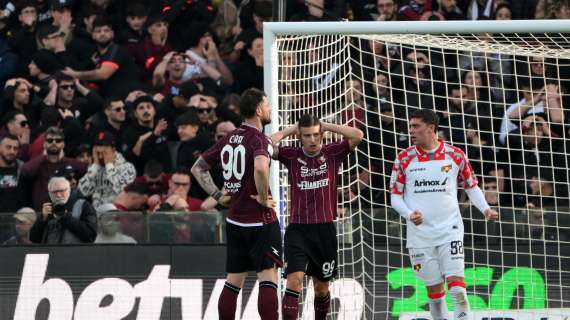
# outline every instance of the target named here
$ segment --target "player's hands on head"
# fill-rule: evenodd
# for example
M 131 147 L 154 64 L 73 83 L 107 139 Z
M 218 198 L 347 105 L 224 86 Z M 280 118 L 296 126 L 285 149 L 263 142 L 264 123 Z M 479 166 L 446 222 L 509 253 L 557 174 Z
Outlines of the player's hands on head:
M 261 200 L 259 195 L 251 195 L 251 198 L 254 199 L 261 205 L 268 208 L 274 208 L 276 207 L 276 203 L 271 196 L 268 196 L 267 200 L 263 201 Z
M 498 212 L 497 211 L 490 208 L 486 210 L 485 211 L 484 213 L 486 220 L 491 221 L 493 221 L 498 220 L 499 216 Z
M 410 221 L 416 225 L 420 225 L 423 221 L 423 217 L 422 213 L 418 210 L 414 210 L 410 216 Z

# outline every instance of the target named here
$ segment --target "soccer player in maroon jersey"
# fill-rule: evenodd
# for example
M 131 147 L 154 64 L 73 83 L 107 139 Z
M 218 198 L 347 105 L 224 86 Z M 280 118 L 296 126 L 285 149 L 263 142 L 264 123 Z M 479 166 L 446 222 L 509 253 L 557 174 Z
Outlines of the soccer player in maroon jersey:
M 221 203 L 231 203 L 226 222 L 227 249 L 226 253 L 227 259 L 226 264 L 227 278 L 218 303 L 219 319 L 235 319 L 237 298 L 248 272 L 252 270 L 256 271 L 259 280 L 258 311 L 262 320 L 278 320 L 277 275 L 277 267 L 282 266 L 281 254 L 282 244 L 279 224 L 274 208 L 276 203 L 271 197 L 269 190 L 269 166 L 273 151 L 270 139 L 262 133 L 263 126 L 271 122 L 271 109 L 267 98 L 263 92 L 253 88 L 247 90 L 241 95 L 240 112 L 245 119 L 241 126 L 223 138 L 199 157 L 192 169 L 193 174 L 204 190 Z M 214 184 L 209 169 L 214 167 L 221 162 L 224 180 L 223 192 Z
M 300 292 L 305 274 L 312 276 L 315 295 L 314 306 L 316 320 L 325 319 L 330 308 L 329 282 L 337 273 L 337 240 L 334 222 L 337 210 L 337 193 L 338 171 L 343 161 L 348 155 L 363 140 L 363 132 L 356 128 L 322 122 L 313 115 L 305 114 L 299 120 L 298 124 L 287 128 L 272 135 L 272 141 L 275 145 L 285 137 L 296 134 L 300 137 L 302 147 L 274 147 L 273 158 L 278 160 L 288 168 L 291 193 L 290 223 L 285 232 L 285 260 L 287 264 L 285 272 L 287 279 L 286 291 L 282 303 L 282 316 L 284 320 L 297 319 Z M 342 141 L 322 145 L 323 135 L 326 131 L 340 134 L 346 139 Z

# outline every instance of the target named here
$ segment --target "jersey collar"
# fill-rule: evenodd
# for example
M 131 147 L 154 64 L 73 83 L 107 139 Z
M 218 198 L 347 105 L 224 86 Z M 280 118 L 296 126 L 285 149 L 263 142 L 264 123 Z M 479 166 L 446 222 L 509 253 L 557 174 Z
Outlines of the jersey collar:
M 444 141 L 442 140 L 438 140 L 439 144 L 438 148 L 431 155 L 433 159 L 438 160 L 443 159 L 445 155 L 445 150 Z M 415 145 L 415 149 L 418 155 L 418 159 L 421 161 L 424 160 L 429 160 L 430 158 L 430 153 Z
M 244 121 L 243 123 L 242 121 L 242 126 L 248 127 L 256 130 L 261 132 L 262 131 L 255 126 L 248 123 Z
M 310 154 L 306 152 L 306 151 L 302 146 L 301 148 L 305 156 L 310 157 L 308 158 L 313 158 L 321 155 L 322 147 L 321 145 L 321 147 L 318 151 L 318 152 L 312 155 L 310 155 Z

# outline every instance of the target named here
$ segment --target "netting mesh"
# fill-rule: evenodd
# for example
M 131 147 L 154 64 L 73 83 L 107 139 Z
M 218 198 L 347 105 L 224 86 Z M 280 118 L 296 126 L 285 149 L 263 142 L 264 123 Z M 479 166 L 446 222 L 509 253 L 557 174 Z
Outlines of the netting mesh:
M 366 133 L 364 141 L 342 166 L 339 190 L 339 216 L 338 223 L 340 279 L 334 285 L 333 318 L 344 319 L 392 319 L 424 314 L 427 307 L 427 293 L 423 284 L 415 279 L 405 247 L 405 225 L 389 205 L 388 183 L 395 157 L 399 151 L 410 145 L 407 124 L 408 115 L 416 108 L 429 108 L 437 111 L 440 119 L 440 138 L 464 150 L 470 160 L 488 202 L 500 212 L 501 222 L 488 224 L 481 213 L 471 205 L 462 191 L 459 196 L 465 227 L 466 283 L 472 308 L 478 316 L 511 316 L 517 319 L 539 319 L 542 315 L 553 317 L 568 314 L 570 295 L 570 215 L 568 211 L 568 115 L 565 107 L 568 103 L 570 43 L 566 34 L 503 34 L 439 35 L 391 34 L 354 36 L 338 35 L 282 36 L 277 38 L 277 86 L 280 129 L 293 124 L 303 113 L 312 113 L 327 121 L 359 127 Z M 312 318 L 312 293 L 309 289 L 305 294 L 304 319 Z M 280 178 L 284 202 L 288 200 L 287 173 L 282 166 Z M 283 142 L 289 144 L 299 143 L 293 139 Z M 327 135 L 327 141 L 340 138 Z

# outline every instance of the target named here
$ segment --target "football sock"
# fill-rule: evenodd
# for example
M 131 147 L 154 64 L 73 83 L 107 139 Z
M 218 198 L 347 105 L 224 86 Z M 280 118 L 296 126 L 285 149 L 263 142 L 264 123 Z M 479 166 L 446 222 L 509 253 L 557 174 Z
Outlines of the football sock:
M 434 294 L 428 294 L 429 302 L 429 308 L 431 316 L 433 320 L 447 320 L 447 307 L 445 299 L 445 291 Z
M 330 308 L 330 292 L 328 292 L 326 296 L 320 297 L 315 296 L 314 302 L 315 320 L 325 320 Z
M 454 281 L 449 283 L 448 284 L 448 291 L 452 298 L 454 309 L 454 320 L 472 320 L 471 315 L 469 311 L 469 303 L 467 299 L 467 293 L 465 287 L 464 281 Z
M 298 315 L 299 299 L 300 293 L 291 289 L 286 289 L 283 299 L 282 304 L 282 320 L 296 320 Z
M 234 320 L 236 311 L 237 300 L 240 290 L 240 288 L 231 284 L 226 282 L 222 291 L 219 298 L 218 305 L 218 312 L 220 320 Z
M 262 320 L 278 320 L 278 306 L 277 289 L 277 285 L 270 281 L 263 281 L 259 283 L 258 306 L 258 312 Z

